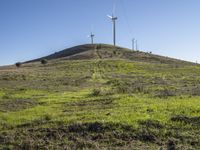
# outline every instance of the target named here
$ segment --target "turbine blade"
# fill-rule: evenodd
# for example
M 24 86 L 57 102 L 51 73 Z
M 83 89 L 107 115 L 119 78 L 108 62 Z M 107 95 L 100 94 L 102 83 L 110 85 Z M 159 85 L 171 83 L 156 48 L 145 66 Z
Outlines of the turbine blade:
M 115 15 L 116 5 L 114 2 L 113 7 L 113 17 Z
M 106 16 L 109 17 L 110 19 L 114 18 L 112 16 L 108 15 Z
M 94 28 L 93 23 L 91 26 L 91 34 L 93 32 Z

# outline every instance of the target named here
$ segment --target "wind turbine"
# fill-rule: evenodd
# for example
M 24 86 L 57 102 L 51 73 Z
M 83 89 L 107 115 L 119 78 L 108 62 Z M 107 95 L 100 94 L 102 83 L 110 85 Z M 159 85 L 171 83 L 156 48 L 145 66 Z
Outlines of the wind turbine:
M 95 35 L 91 32 L 89 36 L 87 36 L 91 38 L 91 44 L 95 43 L 94 42 L 94 37 Z
M 136 47 L 136 52 L 138 49 L 138 41 L 136 39 L 135 43 Z
M 132 42 L 132 49 L 134 52 L 135 46 L 135 39 L 133 37 Z
M 113 44 L 115 47 L 116 43 L 116 20 L 119 19 L 115 16 L 114 12 L 115 14 L 115 5 L 113 8 L 113 12 L 111 17 L 111 15 L 107 15 L 107 17 L 108 17 L 112 20 L 113 24 Z

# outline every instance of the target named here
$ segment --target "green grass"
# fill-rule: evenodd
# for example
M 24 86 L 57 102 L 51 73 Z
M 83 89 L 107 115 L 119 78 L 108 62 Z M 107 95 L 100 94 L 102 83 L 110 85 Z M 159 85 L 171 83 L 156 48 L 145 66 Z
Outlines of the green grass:
M 200 148 L 200 137 L 198 133 L 200 128 L 200 67 L 193 65 L 185 65 L 175 66 L 172 64 L 168 64 L 141 62 L 136 62 L 127 60 L 98 59 L 94 60 L 50 61 L 44 66 L 39 63 L 27 64 L 19 68 L 13 68 L 6 70 L 0 69 L 0 148 L 21 149 L 43 147 L 53 148 L 57 145 L 62 149 L 62 144 L 66 144 L 69 148 L 81 148 L 96 149 L 100 148 L 123 149 L 155 149 L 159 148 L 168 149 L 171 147 L 178 149 L 196 149 Z M 71 127 L 75 128 L 77 126 L 82 129 L 86 137 L 82 136 L 79 132 L 71 131 Z M 34 105 L 14 104 L 21 100 L 35 102 Z M 31 143 L 31 141 L 43 141 L 45 136 L 50 143 Z M 49 134 L 56 132 L 56 138 L 51 138 L 46 135 L 47 129 Z M 62 142 L 58 140 L 57 134 L 63 134 Z M 19 109 L 10 109 L 10 106 L 19 107 Z M 93 131 L 96 126 L 103 129 Z M 171 119 L 176 116 L 178 121 Z M 4 135 L 8 135 L 6 139 Z M 1 110 L 7 110 L 6 112 Z M 20 138 L 17 138 L 18 134 Z

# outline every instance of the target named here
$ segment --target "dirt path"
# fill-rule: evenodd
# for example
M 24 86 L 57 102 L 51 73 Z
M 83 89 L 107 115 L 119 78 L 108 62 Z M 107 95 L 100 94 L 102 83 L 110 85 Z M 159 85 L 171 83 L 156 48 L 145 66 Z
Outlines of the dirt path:
M 97 59 L 95 61 L 94 72 L 92 76 L 93 80 L 96 81 L 103 81 L 104 76 L 104 72 L 102 70 L 102 66 L 101 68 L 102 64 L 101 66 L 102 60 L 102 58 L 99 52 L 100 49 L 99 46 L 96 46 L 94 50 L 95 52 L 96 57 L 97 55 Z

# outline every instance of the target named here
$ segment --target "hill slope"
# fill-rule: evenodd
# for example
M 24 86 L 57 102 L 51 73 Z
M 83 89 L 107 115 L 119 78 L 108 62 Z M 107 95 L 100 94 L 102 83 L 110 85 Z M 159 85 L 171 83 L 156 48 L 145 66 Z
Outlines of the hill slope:
M 125 59 L 134 61 L 147 62 L 161 63 L 165 63 L 169 64 L 170 63 L 187 64 L 191 64 L 192 63 L 181 60 L 171 58 L 157 55 L 152 54 L 144 52 L 137 51 L 133 51 L 129 49 L 116 46 L 117 47 L 111 46 L 113 45 L 101 44 L 85 44 L 87 45 L 83 45 L 77 46 L 63 50 L 59 52 L 57 52 L 48 56 L 33 60 L 27 62 L 32 62 L 39 61 L 42 59 L 53 60 L 51 59 L 56 59 L 75 60 L 94 59 L 100 58 L 103 59 Z
M 90 45 L 86 45 L 79 48 L 74 48 L 76 52 L 70 54 L 65 51 L 44 58 L 49 59 L 47 64 L 43 65 L 37 60 L 24 64 L 18 68 L 14 66 L 4 67 L 0 67 L 0 149 L 109 149 L 162 149 L 166 150 L 181 149 L 200 149 L 200 67 L 191 63 L 153 55 L 117 48 L 109 50 L 109 46 L 103 45 L 95 49 Z

